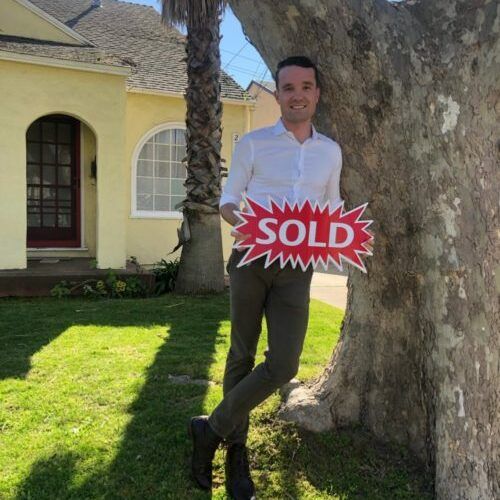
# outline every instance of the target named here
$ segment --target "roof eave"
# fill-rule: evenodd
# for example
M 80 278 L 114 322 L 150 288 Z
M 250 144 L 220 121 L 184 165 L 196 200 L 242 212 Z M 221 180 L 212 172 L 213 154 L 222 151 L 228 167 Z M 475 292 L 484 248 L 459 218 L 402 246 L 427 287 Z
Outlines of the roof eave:
M 132 93 L 145 94 L 150 95 L 154 95 L 184 99 L 184 93 L 182 92 L 167 91 L 161 90 L 144 88 L 135 86 L 127 86 L 127 92 Z M 252 98 L 248 99 L 221 98 L 221 102 L 229 104 L 239 105 L 244 106 L 254 106 L 256 101 Z
M 2 50 L 0 50 L 0 60 L 31 64 L 45 66 L 84 71 L 117 75 L 128 77 L 131 73 L 131 69 L 128 67 L 105 64 L 100 64 L 64 59 L 58 59 L 46 56 L 38 56 Z
M 28 0 L 15 0 L 15 1 L 29 10 L 51 24 L 59 29 L 79 43 L 82 43 L 86 45 L 95 46 L 92 42 L 49 14 L 32 3 Z
M 274 92 L 268 88 L 257 81 L 254 80 L 253 79 L 247 87 L 246 91 L 248 92 L 248 91 L 252 84 L 254 84 L 261 88 L 263 90 L 272 95 L 274 95 Z

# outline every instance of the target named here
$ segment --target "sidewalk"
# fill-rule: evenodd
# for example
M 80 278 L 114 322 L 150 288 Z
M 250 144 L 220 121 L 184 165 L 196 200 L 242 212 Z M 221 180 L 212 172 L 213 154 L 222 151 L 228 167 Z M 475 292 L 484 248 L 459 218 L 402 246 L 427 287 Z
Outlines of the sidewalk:
M 330 273 L 320 272 L 314 272 L 311 287 L 311 298 L 319 300 L 331 305 L 345 310 L 347 298 L 347 276 Z

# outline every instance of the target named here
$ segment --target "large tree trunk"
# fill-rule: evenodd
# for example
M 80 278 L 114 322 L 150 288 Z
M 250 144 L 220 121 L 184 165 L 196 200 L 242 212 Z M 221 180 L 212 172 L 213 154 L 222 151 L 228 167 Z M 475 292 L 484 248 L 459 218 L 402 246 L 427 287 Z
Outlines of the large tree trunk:
M 405 444 L 434 471 L 437 498 L 484 499 L 500 498 L 500 320 L 498 298 L 500 284 L 498 216 L 500 186 L 498 129 L 499 95 L 499 3 L 493 0 L 427 0 L 393 4 L 380 0 L 288 0 L 230 1 L 246 32 L 272 69 L 284 56 L 305 54 L 315 59 L 324 78 L 318 123 L 321 130 L 337 139 L 344 151 L 342 192 L 351 207 L 367 201 L 375 235 L 374 256 L 368 260 L 368 275 L 352 270 L 349 281 L 348 304 L 340 341 L 324 374 L 310 386 L 292 390 L 281 414 L 314 431 L 361 423 L 380 439 Z
M 202 16 L 187 15 L 187 64 L 188 86 L 186 91 L 187 161 L 186 199 L 183 203 L 184 218 L 181 238 L 183 242 L 179 272 L 176 283 L 176 291 L 180 293 L 194 293 L 221 292 L 224 288 L 224 276 L 221 231 L 218 207 L 221 189 L 221 127 L 222 105 L 220 99 L 220 55 L 219 46 L 220 4 L 207 2 L 204 22 L 199 21 Z M 197 1 L 188 2 L 187 9 L 198 9 Z

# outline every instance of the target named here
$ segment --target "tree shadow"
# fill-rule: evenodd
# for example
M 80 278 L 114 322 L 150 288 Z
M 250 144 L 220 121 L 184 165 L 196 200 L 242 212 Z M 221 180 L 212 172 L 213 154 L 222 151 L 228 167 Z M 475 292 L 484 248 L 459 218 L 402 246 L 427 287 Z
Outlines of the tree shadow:
M 107 473 L 117 498 L 206 498 L 205 494 L 199 492 L 192 483 L 189 476 L 189 463 L 191 444 L 187 434 L 187 424 L 189 417 L 206 412 L 204 402 L 209 386 L 201 383 L 209 380 L 209 370 L 215 354 L 219 328 L 222 321 L 227 320 L 229 311 L 211 307 L 212 301 L 200 299 L 198 306 L 200 322 L 191 324 L 192 331 L 187 331 L 178 325 L 175 316 L 170 319 L 170 334 L 168 340 L 157 353 L 155 361 L 148 370 L 146 382 L 139 396 L 130 408 L 133 418 L 126 430 L 119 452 Z M 173 383 L 167 375 L 172 373 L 188 375 L 199 383 Z M 197 345 L 196 351 L 191 347 L 194 339 Z M 199 349 L 203 356 L 194 356 Z M 185 366 L 188 359 L 191 366 Z
M 183 303 L 183 296 L 171 296 L 170 304 L 163 307 L 159 299 L 155 307 L 141 308 L 140 300 L 132 303 L 137 310 L 133 321 L 125 321 L 120 318 L 121 307 L 127 307 L 126 301 L 110 302 L 110 309 L 106 314 L 106 326 L 143 326 L 163 324 L 169 328 L 169 335 L 157 351 L 154 361 L 147 370 L 145 382 L 135 400 L 128 409 L 130 420 L 124 432 L 116 454 L 111 464 L 95 467 L 77 487 L 73 487 L 76 458 L 71 454 L 40 460 L 33 465 L 28 475 L 18 489 L 17 499 L 34 498 L 38 500 L 66 498 L 176 498 L 209 498 L 207 494 L 196 489 L 189 478 L 189 461 L 191 444 L 186 432 L 188 417 L 206 412 L 205 399 L 212 386 L 208 384 L 209 372 L 219 343 L 226 343 L 219 333 L 220 324 L 229 319 L 228 297 L 224 294 L 217 297 L 205 297 L 191 298 L 189 303 L 196 312 L 192 321 L 186 322 L 187 310 L 183 307 L 174 307 L 176 302 Z M 26 356 L 49 342 L 71 325 L 66 321 L 52 322 L 50 327 L 41 325 L 42 341 L 33 341 L 24 352 Z M 78 325 L 90 325 L 103 324 L 101 315 L 97 313 L 78 321 Z M 187 375 L 189 379 L 183 378 L 172 380 L 171 375 Z M 75 309 L 75 303 L 69 302 L 69 307 Z M 24 374 L 28 363 L 23 363 Z
M 398 499 L 432 500 L 433 496 L 432 480 L 429 475 L 419 463 L 410 457 L 404 449 L 384 444 L 376 440 L 367 432 L 359 428 L 344 429 L 337 432 L 314 433 L 297 429 L 295 425 L 279 423 L 280 431 L 276 435 L 273 445 L 276 451 L 275 466 L 278 473 L 281 490 L 290 498 L 300 498 L 308 487 L 313 487 L 316 496 L 319 491 L 322 498 L 363 499 L 377 500 Z
M 69 325 L 65 314 L 60 314 L 60 309 L 56 312 L 45 307 L 47 301 L 43 299 L 39 301 L 6 298 L 0 300 L 0 317 L 2 321 L 2 326 L 0 330 L 0 380 L 8 378 L 25 378 L 31 368 L 31 357 L 59 336 Z
M 71 453 L 56 453 L 39 460 L 33 464 L 28 478 L 24 482 L 18 491 L 17 498 L 21 500 L 44 498 L 70 498 L 72 495 L 72 489 L 71 484 L 76 468 L 78 457 Z

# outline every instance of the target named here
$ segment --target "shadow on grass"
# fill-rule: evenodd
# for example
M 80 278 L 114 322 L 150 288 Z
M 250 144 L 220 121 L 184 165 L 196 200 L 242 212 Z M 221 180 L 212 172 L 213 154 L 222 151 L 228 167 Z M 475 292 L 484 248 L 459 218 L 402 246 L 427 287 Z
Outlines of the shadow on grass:
M 43 300 L 38 302 L 10 298 L 0 300 L 0 316 L 2 324 L 0 332 L 0 380 L 8 378 L 25 378 L 31 368 L 31 357 L 55 339 L 69 326 L 66 318 L 46 307 L 47 301 Z M 26 314 L 26 305 L 29 309 L 29 314 Z
M 193 487 L 189 475 L 189 460 L 191 444 L 187 436 L 187 422 L 189 417 L 203 413 L 203 405 L 208 386 L 193 384 L 173 384 L 168 378 L 168 374 L 189 374 L 193 379 L 208 380 L 209 373 L 216 347 L 218 330 L 222 321 L 228 319 L 227 302 L 218 300 L 218 307 L 214 307 L 214 297 L 196 300 L 198 322 L 189 322 L 189 331 L 179 325 L 178 320 L 182 319 L 185 326 L 185 310 L 180 317 L 173 316 L 170 320 L 170 332 L 168 340 L 157 353 L 155 361 L 149 368 L 145 385 L 131 408 L 133 419 L 127 428 L 118 455 L 107 473 L 110 485 L 107 489 L 114 491 L 117 498 L 170 498 L 175 499 L 206 498 Z
M 78 460 L 78 457 L 71 453 L 57 453 L 37 461 L 32 467 L 29 476 L 24 483 L 22 491 L 19 497 L 24 499 L 33 498 L 54 498 L 56 494 L 58 498 L 70 498 L 72 493 L 71 490 L 71 484 Z
M 433 499 L 432 488 L 432 481 L 421 465 L 413 459 L 402 449 L 382 444 L 361 429 L 347 429 L 337 432 L 313 433 L 297 429 L 293 424 L 272 420 L 266 424 L 266 437 L 260 440 L 254 454 L 255 467 L 261 469 L 256 473 L 259 489 L 273 492 L 275 498 L 326 498 L 385 500 L 400 499 L 429 500 Z
M 221 322 L 228 319 L 229 308 L 227 296 L 189 298 L 190 310 L 174 306 L 187 300 L 180 296 L 171 296 L 164 305 L 160 298 L 153 302 L 127 301 L 110 302 L 105 314 L 99 312 L 87 315 L 86 319 L 73 321 L 79 325 L 133 326 L 164 325 L 169 328 L 169 335 L 156 353 L 155 359 L 147 370 L 145 382 L 135 400 L 128 409 L 131 419 L 125 430 L 117 453 L 111 465 L 94 468 L 90 475 L 75 477 L 75 469 L 85 469 L 85 457 L 81 457 L 82 464 L 73 454 L 49 456 L 34 463 L 29 474 L 17 490 L 17 499 L 34 498 L 38 500 L 72 498 L 84 499 L 103 498 L 125 498 L 129 499 L 160 498 L 184 499 L 208 498 L 208 495 L 194 488 L 189 477 L 190 442 L 187 436 L 187 421 L 190 416 L 202 413 L 204 400 L 208 390 L 208 384 L 196 383 L 176 384 L 169 378 L 169 374 L 181 375 L 185 374 L 198 381 L 207 380 L 218 340 L 218 332 Z M 50 327 L 40 322 L 39 330 L 44 342 L 34 341 L 24 352 L 29 353 L 46 344 L 71 325 L 62 320 L 50 322 Z M 59 309 L 59 317 L 70 317 L 76 302 L 69 300 L 64 305 L 69 316 Z M 136 314 L 128 308 L 126 318 L 121 314 L 128 306 L 137 309 Z M 85 307 L 92 308 L 92 302 L 86 302 Z M 23 371 L 28 365 L 27 361 L 23 366 Z

